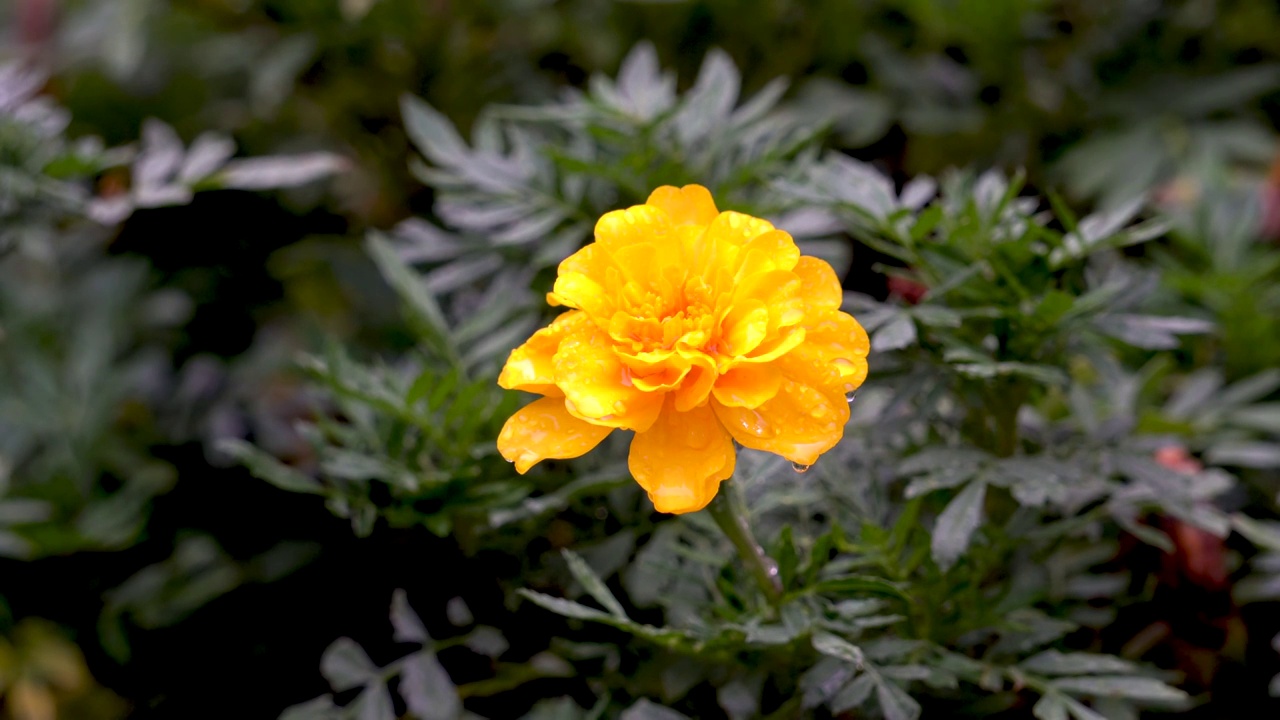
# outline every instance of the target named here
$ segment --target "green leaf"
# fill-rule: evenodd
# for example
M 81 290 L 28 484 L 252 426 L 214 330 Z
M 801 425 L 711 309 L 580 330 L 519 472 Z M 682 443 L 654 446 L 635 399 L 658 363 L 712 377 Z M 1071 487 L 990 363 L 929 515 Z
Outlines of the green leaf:
M 1192 318 L 1111 313 L 1098 318 L 1096 322 L 1097 326 L 1103 333 L 1139 348 L 1156 350 L 1177 348 L 1180 344 L 1179 335 L 1208 333 L 1214 329 L 1213 323 L 1203 320 Z
M 409 711 L 420 720 L 454 720 L 461 714 L 462 704 L 455 685 L 439 662 L 434 652 L 425 649 L 410 656 L 403 661 L 399 691 L 404 698 Z
M 986 482 L 979 480 L 971 482 L 957 494 L 939 516 L 934 528 L 931 544 L 933 560 L 944 570 L 949 569 L 967 550 L 971 542 L 973 534 L 982 521 L 986 490 Z
M 460 359 L 446 319 L 436 299 L 428 290 L 421 277 L 402 261 L 390 243 L 377 233 L 370 233 L 365 246 L 384 278 L 405 304 L 417 330 L 424 334 L 424 341 L 441 353 L 456 367 L 460 365 Z
M 740 86 L 740 76 L 731 58 L 725 52 L 713 48 L 705 57 L 697 79 L 692 87 L 682 100 L 680 108 L 672 117 L 676 133 L 683 145 L 690 148 L 724 125 L 737 100 Z
M 856 677 L 839 691 L 830 702 L 831 712 L 841 714 L 864 705 L 870 698 L 871 693 L 875 689 L 876 681 L 874 675 L 865 673 Z
M 1111 697 L 1124 698 L 1145 703 L 1165 706 L 1180 707 L 1186 704 L 1190 698 L 1185 692 L 1153 678 L 1136 676 L 1109 676 L 1105 677 L 1076 677 L 1054 680 L 1053 687 L 1065 693 L 1093 697 Z
M 1032 715 L 1039 720 L 1068 720 L 1068 708 L 1065 697 L 1056 693 L 1045 693 L 1032 708 Z
M 337 640 L 326 649 L 321 660 L 321 673 L 329 682 L 333 689 L 339 692 L 363 685 L 379 677 L 379 668 L 375 666 L 361 647 L 353 640 L 344 637 Z
M 341 156 L 323 152 L 296 155 L 248 158 L 231 161 L 215 176 L 214 182 L 224 188 L 246 190 L 264 190 L 297 187 L 343 172 L 350 167 L 350 162 Z
M 885 352 L 905 348 L 915 343 L 917 335 L 916 326 L 911 316 L 904 312 L 900 312 L 874 333 L 871 339 L 872 349 L 877 352 Z
M 1230 518 L 1232 527 L 1249 541 L 1260 548 L 1274 552 L 1280 552 L 1280 522 L 1259 520 L 1250 517 L 1241 513 L 1234 513 Z
M 621 620 L 630 620 L 622 606 L 603 581 L 580 556 L 567 549 L 563 549 L 562 554 L 573 576 L 583 587 L 588 594 L 608 610 L 610 614 Z
M 687 716 L 669 708 L 657 704 L 642 698 L 625 710 L 619 716 L 619 720 L 688 720 Z
M 861 670 L 866 660 L 861 649 L 836 635 L 823 631 L 818 631 L 813 634 L 811 641 L 814 649 L 821 653 L 853 664 L 857 669 Z
M 385 684 L 379 682 L 366 687 L 353 704 L 356 720 L 397 720 L 390 691 Z
M 421 620 L 409 605 L 407 599 L 407 595 L 403 589 L 396 589 L 393 594 L 390 614 L 390 618 L 394 631 L 393 639 L 397 642 L 429 643 L 431 639 Z
M 829 594 L 839 596 L 845 596 L 859 594 L 869 594 L 899 598 L 910 602 L 911 598 L 901 585 L 880 577 L 865 575 L 846 575 L 818 581 L 808 588 L 807 592 L 818 594 Z
M 1280 444 L 1260 441 L 1224 441 L 1215 444 L 1208 449 L 1205 454 L 1206 461 L 1215 465 L 1264 469 L 1280 467 Z
M 270 455 L 247 442 L 238 439 L 228 438 L 218 442 L 216 447 L 219 451 L 232 457 L 246 467 L 254 476 L 286 491 L 313 494 L 324 494 L 324 487 L 319 481 L 297 470 L 282 463 Z
M 452 122 L 423 100 L 409 95 L 402 95 L 400 104 L 406 132 L 413 143 L 428 159 L 440 165 L 448 166 L 465 162 L 470 152 Z
M 343 711 L 335 705 L 331 695 L 324 695 L 315 699 L 286 708 L 277 720 L 336 720 L 345 716 Z
M 588 621 L 603 622 L 611 624 L 617 617 L 573 601 L 548 595 L 522 588 L 517 590 L 518 594 L 540 606 L 555 613 L 566 617 Z
M 1047 650 L 1020 663 L 1020 667 L 1030 672 L 1047 675 L 1078 675 L 1134 672 L 1138 668 L 1132 663 L 1114 656 L 1081 652 L 1075 653 L 1065 653 L 1055 650 Z
M 877 698 L 886 720 L 915 720 L 920 716 L 921 708 L 919 704 L 899 686 L 895 683 L 883 678 L 877 674 L 875 680 Z

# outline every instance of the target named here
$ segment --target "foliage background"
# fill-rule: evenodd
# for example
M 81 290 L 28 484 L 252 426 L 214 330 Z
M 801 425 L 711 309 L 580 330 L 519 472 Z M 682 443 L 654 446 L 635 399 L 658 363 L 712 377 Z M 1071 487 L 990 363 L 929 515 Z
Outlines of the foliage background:
M 53 239 L 4 238 L 2 488 L 55 509 L 17 504 L 0 513 L 0 531 L 19 526 L 24 550 L 0 561 L 0 668 L 5 712 L 20 717 L 10 667 L 32 668 L 63 717 L 265 715 L 331 690 L 318 668 L 323 651 L 338 637 L 354 637 L 380 667 L 406 654 L 385 619 L 394 589 L 405 589 L 454 684 L 475 689 L 466 708 L 487 717 L 520 716 L 538 699 L 566 696 L 590 708 L 602 682 L 622 687 L 616 702 L 647 697 L 697 717 L 725 711 L 708 684 L 681 696 L 654 668 L 683 666 L 609 629 L 552 624 L 551 615 L 513 595 L 521 586 L 568 596 L 574 586 L 557 551 L 575 547 L 621 591 L 614 569 L 672 531 L 642 510 L 604 457 L 540 483 L 432 496 L 430 508 L 394 500 L 394 480 L 315 494 L 290 492 L 250 476 L 224 440 L 247 440 L 293 467 L 380 478 L 354 455 L 322 456 L 294 421 L 333 415 L 362 428 L 361 446 L 330 427 L 324 444 L 391 457 L 380 438 L 395 410 L 343 390 L 364 362 L 393 383 L 389 403 L 412 395 L 414 378 L 428 377 L 448 404 L 493 394 L 484 379 L 497 349 L 480 343 L 501 327 L 509 346 L 538 319 L 538 304 L 484 305 L 494 252 L 514 274 L 493 281 L 536 289 L 582 231 L 571 214 L 525 230 L 484 219 L 471 178 L 423 174 L 423 163 L 448 168 L 451 139 L 433 121 L 436 111 L 478 147 L 472 128 L 494 104 L 529 107 L 561 99 L 568 88 L 603 92 L 590 77 L 618 77 L 623 58 L 642 40 L 686 92 L 711 56 L 739 69 L 744 100 L 789 79 L 770 148 L 812 148 L 811 168 L 783 149 L 738 179 L 697 164 L 694 142 L 669 156 L 637 148 L 609 115 L 588 117 L 603 158 L 593 170 L 609 192 L 583 196 L 584 216 L 641 199 L 648 188 L 665 182 L 723 183 L 734 207 L 773 214 L 822 190 L 818 146 L 873 164 L 896 185 L 958 167 L 1025 173 L 1025 196 L 1058 192 L 1056 211 L 1122 211 L 1137 192 L 1151 193 L 1142 217 L 1165 216 L 1173 231 L 1123 254 L 1162 273 L 1143 310 L 1214 322 L 1208 339 L 1173 340 L 1172 351 L 1120 350 L 1117 368 L 1074 374 L 1111 410 L 1130 391 L 1134 429 L 1174 435 L 1205 461 L 1234 469 L 1244 481 L 1221 507 L 1266 519 L 1276 514 L 1275 384 L 1264 374 L 1280 362 L 1276 285 L 1280 179 L 1274 168 L 1280 112 L 1280 9 L 1274 2 L 961 0 L 600 2 L 357 0 L 8 0 L 0 7 L 3 53 L 47 72 L 41 91 L 68 114 L 67 139 L 100 136 L 104 148 L 162 143 L 161 120 L 189 147 L 206 131 L 234 139 L 238 158 L 327 152 L 344 159 L 314 177 L 246 186 L 212 180 L 178 202 L 137 200 L 138 168 L 111 156 L 77 167 L 85 199 L 136 198 L 125 219 L 89 230 L 41 204 L 39 216 L 0 215 L 0 233 L 33 226 Z M 1268 644 L 1280 629 L 1273 602 L 1244 603 L 1238 586 L 1274 601 L 1274 560 L 1233 535 L 1222 552 L 1235 587 L 1168 576 L 1171 556 L 1140 546 L 1096 559 L 1140 578 L 1099 642 L 1110 652 L 1159 627 L 1152 660 L 1201 684 L 1200 717 L 1257 710 L 1280 663 Z M 922 265 L 885 245 L 865 218 L 837 217 L 814 247 L 841 264 L 847 290 L 869 297 L 866 313 L 897 329 L 879 343 L 889 388 L 906 333 L 937 331 L 891 268 Z M 417 242 L 426 263 L 454 269 L 427 278 L 456 337 L 401 311 L 389 249 Z M 530 490 L 549 493 L 571 476 L 581 491 L 486 533 L 477 518 Z M 449 247 L 411 217 L 489 240 L 503 232 L 560 238 L 559 244 Z M 461 450 L 432 458 L 451 482 L 501 475 L 502 464 Z M 492 436 L 515 399 L 496 400 L 467 427 L 444 426 L 453 438 Z M 1067 425 L 1083 415 L 1081 397 L 1058 397 L 1037 406 Z M 544 656 L 554 635 L 574 639 L 577 650 Z M 662 623 L 661 611 L 627 606 L 642 622 Z M 32 408 L 100 408 L 95 413 L 36 413 Z M 1221 386 L 1264 377 L 1232 396 Z M 1002 708 L 1011 717 L 1027 717 L 1026 703 Z M 276 483 L 316 489 L 293 475 Z

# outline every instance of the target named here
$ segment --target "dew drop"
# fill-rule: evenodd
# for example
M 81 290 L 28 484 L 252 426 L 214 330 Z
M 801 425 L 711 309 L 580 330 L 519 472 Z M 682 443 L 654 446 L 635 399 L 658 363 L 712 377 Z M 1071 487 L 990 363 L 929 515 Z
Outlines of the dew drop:
M 845 394 L 846 402 L 852 404 L 855 399 L 855 393 L 851 391 Z
M 811 467 L 811 465 L 806 465 L 799 463 L 793 463 L 792 466 L 793 470 L 798 474 L 802 474 L 808 471 Z
M 627 408 L 626 404 L 622 400 L 618 400 L 613 403 L 613 409 L 618 413 L 625 413 Z

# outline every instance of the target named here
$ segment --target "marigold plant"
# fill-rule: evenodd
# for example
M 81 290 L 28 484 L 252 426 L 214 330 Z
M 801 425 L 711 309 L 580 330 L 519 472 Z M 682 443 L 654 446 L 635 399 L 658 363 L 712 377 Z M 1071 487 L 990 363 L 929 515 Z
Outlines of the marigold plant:
M 542 459 L 580 457 L 616 429 L 635 430 L 629 457 L 630 471 L 660 512 L 683 513 L 703 509 L 735 468 L 734 443 L 781 455 L 803 470 L 839 441 L 849 414 L 847 400 L 867 375 L 868 335 L 853 317 L 841 311 L 842 286 L 828 262 L 801 254 L 791 236 L 762 219 L 731 211 L 719 212 L 709 192 L 701 186 L 658 187 L 644 204 L 604 214 L 595 227 L 595 241 L 561 262 L 549 304 L 571 308 L 512 352 L 499 378 L 500 386 L 544 395 L 510 417 L 498 439 L 499 450 L 522 474 Z

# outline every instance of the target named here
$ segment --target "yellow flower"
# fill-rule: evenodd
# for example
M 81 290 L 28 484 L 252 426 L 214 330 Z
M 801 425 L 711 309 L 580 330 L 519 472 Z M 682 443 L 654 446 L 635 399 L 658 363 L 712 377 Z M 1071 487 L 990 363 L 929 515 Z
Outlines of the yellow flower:
M 571 308 L 512 352 L 499 378 L 500 386 L 545 395 L 512 415 L 498 438 L 499 451 L 522 473 L 544 458 L 573 458 L 588 452 L 616 428 L 635 431 L 628 462 L 632 474 L 660 512 L 683 513 L 703 509 L 735 468 L 734 444 L 779 454 L 799 466 L 809 466 L 840 440 L 849 412 L 846 398 L 867 376 L 868 335 L 853 317 L 840 311 L 842 288 L 829 263 L 800 253 L 791 236 L 761 219 L 730 211 L 719 212 L 705 187 L 691 185 L 655 189 L 645 204 L 607 213 L 595 226 L 595 240 L 562 262 L 548 303 Z

